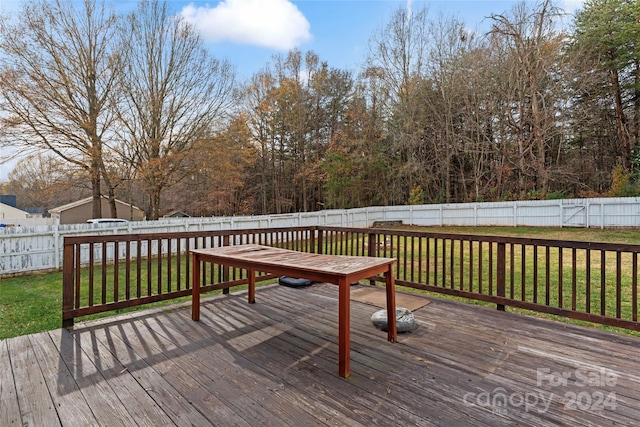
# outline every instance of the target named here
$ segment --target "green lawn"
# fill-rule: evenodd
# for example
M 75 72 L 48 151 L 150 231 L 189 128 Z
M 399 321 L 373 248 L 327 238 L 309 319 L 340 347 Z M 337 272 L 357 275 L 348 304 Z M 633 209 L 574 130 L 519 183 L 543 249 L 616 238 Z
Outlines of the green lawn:
M 62 286 L 62 272 L 39 274 L 10 278 L 0 278 L 0 339 L 53 329 L 61 328 Z
M 0 279 L 0 339 L 60 328 L 62 324 L 62 272 L 57 272 Z M 123 310 L 118 310 L 85 317 L 77 320 L 86 320 L 109 316 L 117 313 L 156 306 L 170 304 L 180 301 L 190 299 L 190 297 L 155 303 Z
M 57 272 L 9 278 L 0 278 L 0 339 L 49 330 L 61 327 L 62 273 Z M 640 232 L 636 230 L 611 230 L 566 228 L 560 229 L 497 227 L 438 227 L 422 228 L 412 227 L 413 230 L 454 233 L 511 236 L 580 241 L 614 242 L 640 244 Z M 142 309 L 165 304 L 173 304 L 177 300 L 170 300 L 126 310 Z M 114 315 L 113 311 L 89 317 L 92 318 Z M 538 313 L 529 313 L 538 316 L 551 317 Z M 626 330 L 621 331 L 625 333 L 633 333 Z M 571 322 L 575 323 L 588 324 L 583 322 Z M 186 297 L 180 300 L 191 299 Z

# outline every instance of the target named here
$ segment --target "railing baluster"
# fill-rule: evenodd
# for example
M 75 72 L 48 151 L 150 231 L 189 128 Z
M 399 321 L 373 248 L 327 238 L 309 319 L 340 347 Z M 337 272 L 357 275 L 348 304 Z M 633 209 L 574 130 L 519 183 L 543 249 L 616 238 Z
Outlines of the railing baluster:
M 147 252 L 146 265 L 147 269 L 146 273 L 147 279 L 147 296 L 152 296 L 152 267 L 151 269 L 152 263 L 152 248 L 151 239 L 146 239 L 147 248 Z
M 459 243 L 459 283 L 460 281 L 458 288 L 461 290 L 465 289 L 464 288 L 464 249 L 465 245 L 464 244 L 464 240 L 460 240 Z
M 480 241 L 478 247 L 478 293 L 482 294 L 483 292 L 483 241 Z
M 585 259 L 586 271 L 585 284 L 586 288 L 585 293 L 586 291 L 586 302 L 585 300 L 586 308 L 586 313 L 589 314 L 591 313 L 591 254 L 591 249 L 586 249 Z
M 185 240 L 185 288 L 187 289 L 191 289 L 191 261 L 192 263 L 190 256 L 190 238 L 186 237 Z
M 558 284 L 557 288 L 558 292 L 558 302 L 557 306 L 562 309 L 563 305 L 563 249 L 559 247 L 558 252 Z
M 107 253 L 107 242 L 103 242 L 102 247 L 101 245 L 102 251 L 101 274 L 101 304 L 106 304 L 107 296 L 107 258 L 108 260 Z
M 496 293 L 498 297 L 505 297 L 506 283 L 506 257 L 505 253 L 506 249 L 506 244 L 503 242 L 497 242 L 497 274 Z M 497 310 L 501 311 L 505 311 L 505 305 L 500 303 L 497 306 Z
M 606 255 L 606 251 L 601 250 L 601 277 L 600 300 L 600 314 L 604 316 L 606 313 Z
M 510 278 L 510 293 L 509 298 L 514 299 L 515 287 L 515 245 L 514 243 L 510 243 L 510 260 L 509 264 Z
M 493 295 L 494 273 L 494 257 L 493 242 L 489 242 L 488 258 L 488 291 L 489 295 Z
M 473 292 L 474 286 L 474 254 L 473 256 L 474 250 L 474 245 L 475 241 L 471 240 L 469 243 L 469 283 L 468 290 L 469 292 Z
M 616 295 L 616 318 L 621 318 L 621 310 L 622 300 L 621 302 L 622 295 L 621 272 L 621 252 L 616 250 L 616 291 L 615 289 Z
M 434 248 L 433 253 L 434 251 L 433 275 L 434 279 L 433 280 L 433 284 L 437 286 L 438 280 L 437 282 L 438 272 L 438 267 L 437 269 L 438 263 L 438 239 L 434 237 L 434 245 L 433 243 Z
M 405 234 L 403 237 L 403 266 L 404 272 L 403 276 L 404 280 L 407 280 L 408 275 L 407 274 L 408 263 L 407 250 L 407 237 Z M 398 253 L 400 253 L 400 249 L 398 247 Z
M 577 310 L 577 249 L 572 247 L 572 271 L 571 298 L 572 310 Z
M 425 270 L 425 284 L 434 283 L 436 282 L 430 282 L 430 259 L 431 259 L 430 255 L 431 237 L 427 236 L 426 239 L 426 248 L 425 259 L 426 263 Z
M 538 301 L 538 245 L 534 244 L 533 249 L 533 302 L 535 305 Z
M 114 252 L 114 262 L 113 269 L 114 273 L 113 282 L 113 301 L 116 302 L 119 300 L 119 261 L 118 263 L 119 257 L 119 249 L 118 242 L 113 242 Z
M 172 290 L 172 240 L 173 239 L 169 238 L 165 241 L 167 241 L 167 247 L 168 245 L 167 252 L 167 292 L 171 292 Z
M 550 247 L 546 245 L 545 250 L 545 305 L 550 306 L 550 257 L 551 259 L 550 252 Z
M 181 272 L 182 268 L 181 269 L 182 259 L 182 239 L 177 237 L 176 242 L 177 247 L 176 258 L 176 276 L 177 280 L 176 287 L 177 285 L 177 290 L 181 290 L 182 288 L 182 276 Z
M 446 286 L 446 273 L 447 259 L 446 253 L 447 241 L 448 240 L 443 238 L 442 241 L 442 274 L 441 285 L 444 289 Z
M 527 272 L 526 257 L 527 250 L 525 244 L 521 244 L 521 249 L 521 301 L 526 301 L 526 270 Z
M 126 243 L 125 252 L 125 297 L 126 301 L 131 299 L 131 241 L 127 241 Z
M 157 244 L 157 263 L 156 261 L 157 269 L 157 292 L 159 295 L 163 293 L 162 286 L 162 242 L 161 238 L 156 240 Z
M 75 252 L 75 260 L 73 266 L 68 267 L 70 270 L 75 268 L 75 276 L 74 280 L 75 284 L 75 299 L 74 303 L 73 308 L 79 308 L 81 305 L 81 254 L 81 243 L 76 245 L 69 245 L 71 248 L 69 254 L 70 261 L 74 259 L 72 252 Z M 71 272 L 67 273 L 73 276 Z M 67 254 L 65 251 L 65 257 Z M 67 271 L 66 269 L 63 271 Z
M 95 293 L 94 284 L 95 277 L 94 275 L 95 267 L 95 263 L 94 259 L 95 253 L 94 254 L 95 249 L 93 241 L 89 246 L 89 287 L 89 297 L 88 306 L 91 307 L 94 305 L 94 291 Z M 76 268 L 80 268 L 78 265 Z
M 451 238 L 450 243 L 450 252 L 449 256 L 450 272 L 450 288 L 454 290 L 455 283 L 454 285 L 455 279 L 454 258 L 455 248 L 455 244 L 456 240 Z
M 632 321 L 637 322 L 638 318 L 637 319 L 638 309 L 638 300 L 637 296 L 638 292 L 638 261 L 637 252 L 633 252 L 632 255 Z

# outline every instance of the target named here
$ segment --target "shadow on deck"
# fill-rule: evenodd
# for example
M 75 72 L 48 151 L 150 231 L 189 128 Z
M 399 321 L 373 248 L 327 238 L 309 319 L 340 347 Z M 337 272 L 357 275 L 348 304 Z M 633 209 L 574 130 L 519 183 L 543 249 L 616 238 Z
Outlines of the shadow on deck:
M 413 312 L 419 327 L 413 332 L 399 335 L 399 343 L 388 343 L 385 333 L 374 328 L 369 317 L 380 308 L 354 301 L 351 305 L 351 378 L 338 377 L 337 314 L 337 287 L 325 283 L 302 289 L 271 286 L 258 288 L 256 305 L 247 305 L 245 293 L 210 298 L 202 305 L 200 322 L 191 321 L 189 304 L 132 313 L 79 324 L 70 331 L 63 329 L 0 341 L 0 426 L 173 425 L 272 426 L 350 425 L 537 426 L 634 425 L 640 416 L 640 339 L 431 297 L 431 303 Z

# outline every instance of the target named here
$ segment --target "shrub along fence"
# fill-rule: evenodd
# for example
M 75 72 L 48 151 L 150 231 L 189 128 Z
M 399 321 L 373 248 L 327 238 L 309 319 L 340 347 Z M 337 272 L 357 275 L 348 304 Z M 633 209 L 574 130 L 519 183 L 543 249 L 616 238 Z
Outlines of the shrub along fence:
M 65 238 L 63 276 L 63 326 L 71 326 L 77 317 L 191 295 L 191 262 L 190 249 L 253 243 L 324 254 L 392 257 L 397 259 L 394 272 L 397 285 L 415 289 L 493 303 L 502 311 L 508 306 L 640 331 L 638 320 L 638 256 L 640 245 L 563 241 L 507 237 L 450 234 L 384 229 L 309 226 L 302 227 L 99 236 L 78 236 Z M 218 265 L 202 265 L 200 279 L 203 292 L 230 288 L 248 283 L 244 271 Z M 262 274 L 257 281 L 275 279 L 271 275 Z M 373 277 L 371 282 L 384 281 L 384 277 Z

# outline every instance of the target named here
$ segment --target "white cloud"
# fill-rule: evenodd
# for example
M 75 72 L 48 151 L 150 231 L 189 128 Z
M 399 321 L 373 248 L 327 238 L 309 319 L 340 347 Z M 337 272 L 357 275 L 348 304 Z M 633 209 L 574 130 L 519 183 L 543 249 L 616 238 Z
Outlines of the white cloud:
M 287 0 L 225 0 L 213 7 L 195 7 L 192 3 L 185 7 L 179 14 L 197 28 L 205 39 L 210 42 L 230 41 L 234 43 L 256 45 L 281 50 L 289 50 L 311 39 L 310 25 L 307 19 L 294 4 Z

